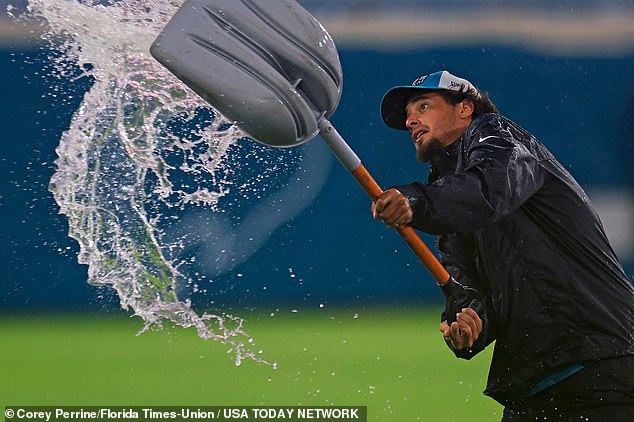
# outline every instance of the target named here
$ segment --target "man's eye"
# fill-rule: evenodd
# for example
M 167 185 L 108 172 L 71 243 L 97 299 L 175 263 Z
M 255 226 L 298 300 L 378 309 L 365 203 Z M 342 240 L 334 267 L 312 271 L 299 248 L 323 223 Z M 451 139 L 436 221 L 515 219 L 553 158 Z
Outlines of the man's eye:
M 428 107 L 428 105 L 426 104 L 420 104 L 419 109 L 421 111 L 425 111 Z

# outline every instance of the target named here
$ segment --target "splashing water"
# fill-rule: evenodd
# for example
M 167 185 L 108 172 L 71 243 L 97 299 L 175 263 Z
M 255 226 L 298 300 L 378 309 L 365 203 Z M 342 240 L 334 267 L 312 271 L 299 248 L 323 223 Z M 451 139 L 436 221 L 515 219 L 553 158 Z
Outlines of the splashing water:
M 67 77 L 73 67 L 83 69 L 81 76 L 90 75 L 94 81 L 57 147 L 56 171 L 50 182 L 50 190 L 69 223 L 69 235 L 80 243 L 79 262 L 88 265 L 89 284 L 110 286 L 116 290 L 123 309 L 130 309 L 144 321 L 144 331 L 168 321 L 183 327 L 195 327 L 201 338 L 218 340 L 228 345 L 238 365 L 246 358 L 269 364 L 253 350 L 253 339 L 244 329 L 244 320 L 232 315 L 197 314 L 190 300 L 180 300 L 185 288 L 197 282 L 189 273 L 183 254 L 194 242 L 202 242 L 207 255 L 216 253 L 218 238 L 229 239 L 242 253 L 228 258 L 208 257 L 216 274 L 229 270 L 249 256 L 275 227 L 290 216 L 279 215 L 259 224 L 262 233 L 249 235 L 249 247 L 239 242 L 245 235 L 221 230 L 218 223 L 201 227 L 201 207 L 207 212 L 205 221 L 218 210 L 218 203 L 229 191 L 231 183 L 225 162 L 229 151 L 243 135 L 150 57 L 148 51 L 150 45 L 183 0 L 29 0 L 30 15 L 46 20 L 49 29 L 45 37 L 59 53 L 54 64 L 56 77 Z M 296 213 L 313 199 L 327 165 L 321 159 L 324 170 L 301 182 L 312 186 L 313 192 L 286 209 Z M 256 224 L 248 216 L 243 221 L 241 231 L 252 231 Z M 271 202 L 288 200 L 289 193 L 283 193 Z M 191 232 L 216 230 L 215 236 Z

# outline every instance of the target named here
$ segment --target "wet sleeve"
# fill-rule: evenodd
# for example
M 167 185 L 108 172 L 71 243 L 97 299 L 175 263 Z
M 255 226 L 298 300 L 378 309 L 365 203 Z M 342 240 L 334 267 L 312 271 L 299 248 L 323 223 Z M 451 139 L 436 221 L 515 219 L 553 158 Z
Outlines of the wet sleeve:
M 395 187 L 409 199 L 414 215 L 411 225 L 415 228 L 433 234 L 437 234 L 474 231 L 493 223 L 511 213 L 520 206 L 542 186 L 544 177 L 539 161 L 524 145 L 502 134 L 480 137 L 482 142 L 476 140 L 468 152 L 468 159 L 460 172 L 443 176 L 428 184 L 418 182 Z
M 471 348 L 455 349 L 449 340 L 445 339 L 447 345 L 457 357 L 468 360 L 486 348 L 496 338 L 495 327 L 490 310 L 491 306 L 490 294 L 484 285 L 478 278 L 477 273 L 473 267 L 473 261 L 463 262 L 458 257 L 463 253 L 465 248 L 461 251 L 444 252 L 447 243 L 451 242 L 453 236 L 442 236 L 439 242 L 440 261 L 450 274 L 451 278 L 449 282 L 440 288 L 446 301 L 445 308 L 441 315 L 441 321 L 455 321 L 455 314 L 465 308 L 470 307 L 477 312 L 483 323 L 483 330 Z M 454 252 L 457 257 L 454 259 Z

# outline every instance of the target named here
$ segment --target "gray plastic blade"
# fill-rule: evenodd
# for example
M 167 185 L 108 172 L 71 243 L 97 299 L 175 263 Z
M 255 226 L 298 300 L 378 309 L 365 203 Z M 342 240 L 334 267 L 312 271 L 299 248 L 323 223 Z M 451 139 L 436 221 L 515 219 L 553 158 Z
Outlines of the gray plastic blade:
M 187 0 L 170 21 L 151 47 L 151 54 L 168 69 L 226 117 L 236 122 L 245 133 L 262 143 L 277 147 L 297 146 L 319 134 L 318 121 L 333 114 L 340 100 L 342 85 L 342 72 L 336 48 L 331 37 L 314 17 L 293 0 Z

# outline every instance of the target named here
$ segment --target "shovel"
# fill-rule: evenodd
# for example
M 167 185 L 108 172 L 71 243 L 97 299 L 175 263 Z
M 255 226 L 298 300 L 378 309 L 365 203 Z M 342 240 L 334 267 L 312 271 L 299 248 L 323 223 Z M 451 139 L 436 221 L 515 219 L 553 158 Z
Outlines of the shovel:
M 363 166 L 359 158 L 338 133 L 328 119 L 334 112 L 340 100 L 343 76 L 336 47 L 330 35 L 314 17 L 293 0 L 186 0 L 151 46 L 151 54 L 170 71 L 227 118 L 234 121 L 245 133 L 258 142 L 273 147 L 294 147 L 320 135 L 342 164 L 356 179 L 374 202 L 384 192 Z M 397 230 L 442 288 L 452 278 L 410 226 L 398 225 Z

